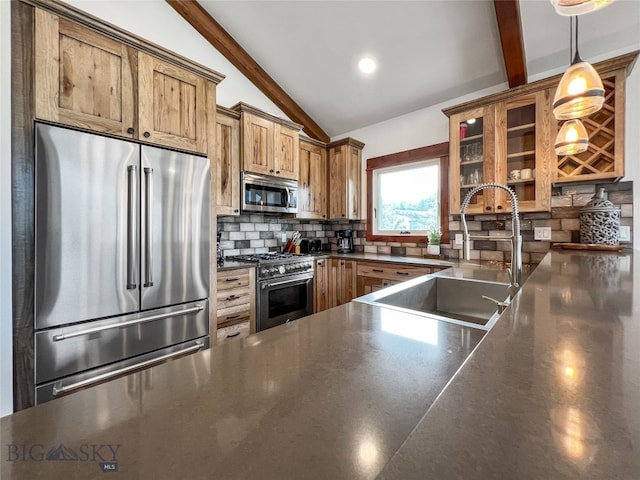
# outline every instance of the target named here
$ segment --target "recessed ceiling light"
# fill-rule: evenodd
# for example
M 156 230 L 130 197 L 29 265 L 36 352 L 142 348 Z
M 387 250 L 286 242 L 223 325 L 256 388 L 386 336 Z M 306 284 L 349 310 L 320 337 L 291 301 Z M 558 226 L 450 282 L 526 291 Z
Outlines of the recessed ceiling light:
M 370 57 L 364 57 L 358 62 L 358 66 L 360 70 L 361 71 L 368 74 L 374 72 L 377 66 L 376 63 L 374 59 Z

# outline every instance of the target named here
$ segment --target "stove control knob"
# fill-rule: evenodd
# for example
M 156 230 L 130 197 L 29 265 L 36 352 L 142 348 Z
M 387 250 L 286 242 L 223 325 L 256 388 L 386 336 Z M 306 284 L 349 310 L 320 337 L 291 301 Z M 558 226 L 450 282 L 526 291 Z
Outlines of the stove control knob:
M 286 273 L 286 269 L 285 266 L 280 266 L 277 271 L 281 274 L 282 274 Z
M 262 268 L 261 271 L 261 275 L 263 275 L 263 276 L 268 274 L 269 273 L 269 269 L 267 268 Z

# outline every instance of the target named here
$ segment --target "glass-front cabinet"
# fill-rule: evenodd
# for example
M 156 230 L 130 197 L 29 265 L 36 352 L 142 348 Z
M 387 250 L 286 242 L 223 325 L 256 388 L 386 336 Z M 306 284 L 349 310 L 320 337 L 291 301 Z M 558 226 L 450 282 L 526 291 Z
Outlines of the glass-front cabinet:
M 491 108 L 480 108 L 454 115 L 450 119 L 450 190 L 451 203 L 450 208 L 452 213 L 459 213 L 462 202 L 469 191 L 491 177 L 492 161 L 494 154 L 494 136 L 495 110 Z M 486 204 L 490 204 L 493 200 L 487 200 L 487 195 L 493 196 L 493 191 L 485 190 L 476 194 L 471 198 L 467 211 L 469 213 L 484 213 Z
M 509 186 L 517 195 L 521 211 L 544 211 L 550 209 L 550 163 L 554 152 L 551 140 L 551 102 L 548 89 L 504 101 L 450 115 L 450 213 L 459 213 L 464 198 L 471 189 L 482 183 L 497 183 Z M 497 189 L 485 189 L 475 194 L 470 201 L 466 212 L 471 214 L 488 213 L 505 213 L 511 211 L 507 193 Z

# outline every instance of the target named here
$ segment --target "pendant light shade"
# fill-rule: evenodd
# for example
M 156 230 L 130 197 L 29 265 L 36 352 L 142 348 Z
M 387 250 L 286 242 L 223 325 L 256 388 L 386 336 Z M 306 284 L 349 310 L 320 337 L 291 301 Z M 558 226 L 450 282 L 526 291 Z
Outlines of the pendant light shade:
M 570 66 L 565 72 L 559 83 L 554 97 L 553 112 L 556 119 L 563 120 L 576 119 L 596 112 L 602 108 L 605 93 L 603 84 L 597 72 L 588 62 L 584 62 L 580 57 L 578 49 L 578 18 L 575 17 L 575 54 Z M 570 51 L 572 50 L 571 44 L 573 17 L 570 21 Z
M 555 144 L 555 151 L 558 156 L 574 155 L 586 151 L 588 147 L 589 143 L 587 131 L 581 121 L 576 119 L 567 121 L 563 124 L 557 136 Z
M 575 16 L 591 12 L 607 6 L 615 0 L 550 0 L 557 13 L 564 16 Z
M 553 104 L 553 113 L 557 120 L 565 120 L 579 118 L 593 113 L 601 109 L 604 102 L 604 97 L 605 91 L 601 80 L 596 70 L 589 63 L 580 61 L 571 65 L 564 74 L 557 88 Z

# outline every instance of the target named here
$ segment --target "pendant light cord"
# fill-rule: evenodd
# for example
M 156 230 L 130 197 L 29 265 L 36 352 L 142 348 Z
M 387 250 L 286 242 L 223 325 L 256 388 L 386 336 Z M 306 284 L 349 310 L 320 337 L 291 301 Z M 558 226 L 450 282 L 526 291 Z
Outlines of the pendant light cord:
M 570 66 L 573 61 L 573 17 L 569 17 L 569 64 Z
M 578 18 L 576 15 L 575 20 L 575 54 L 573 60 L 572 59 L 572 64 L 576 64 L 577 63 L 582 62 L 582 59 L 580 58 L 578 46 Z

